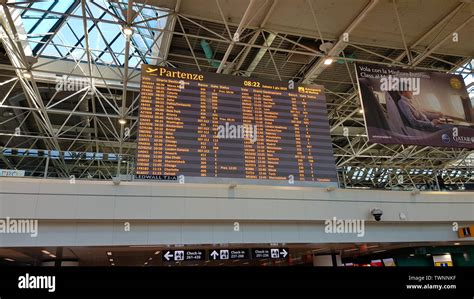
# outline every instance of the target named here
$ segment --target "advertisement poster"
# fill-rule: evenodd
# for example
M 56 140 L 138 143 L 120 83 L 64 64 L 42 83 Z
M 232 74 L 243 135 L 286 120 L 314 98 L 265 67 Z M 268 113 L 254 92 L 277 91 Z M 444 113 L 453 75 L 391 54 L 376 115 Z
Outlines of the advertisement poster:
M 369 141 L 374 143 L 417 145 L 443 147 L 474 148 L 474 114 L 473 101 L 469 98 L 462 76 L 446 73 L 395 68 L 374 65 L 356 64 L 356 70 L 360 94 Z

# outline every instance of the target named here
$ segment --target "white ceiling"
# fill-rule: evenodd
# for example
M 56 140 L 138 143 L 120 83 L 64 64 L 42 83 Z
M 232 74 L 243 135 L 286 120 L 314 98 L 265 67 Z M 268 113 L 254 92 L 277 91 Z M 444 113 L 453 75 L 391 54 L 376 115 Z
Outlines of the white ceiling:
M 474 3 L 468 3 L 457 0 L 397 0 L 397 6 L 408 47 L 416 41 L 459 5 L 464 3 L 464 5 L 447 24 L 431 34 L 420 44 L 420 48 L 425 48 L 433 42 L 436 43 L 446 36 L 450 34 L 461 24 L 474 14 Z M 390 48 L 404 48 L 392 0 L 378 0 L 375 8 L 370 11 L 365 18 L 355 29 L 349 38 L 351 42 Z M 265 25 L 265 29 L 288 34 L 318 38 L 318 34 L 308 1 L 304 0 L 278 0 Z M 370 1 L 366 0 L 310 0 L 324 39 L 337 39 L 352 21 Z M 222 19 L 215 1 L 209 0 L 180 0 L 179 13 L 189 17 L 223 23 Z M 471 39 L 474 35 L 474 19 L 459 31 L 459 42 L 455 43 L 448 39 L 434 53 L 468 56 L 474 55 L 474 43 Z M 244 14 L 250 0 L 219 0 L 224 15 L 230 24 L 238 25 Z M 256 0 L 255 7 L 249 27 L 258 27 L 264 16 L 268 12 L 273 0 Z M 152 5 L 174 9 L 176 5 L 177 0 L 153 0 L 145 2 Z

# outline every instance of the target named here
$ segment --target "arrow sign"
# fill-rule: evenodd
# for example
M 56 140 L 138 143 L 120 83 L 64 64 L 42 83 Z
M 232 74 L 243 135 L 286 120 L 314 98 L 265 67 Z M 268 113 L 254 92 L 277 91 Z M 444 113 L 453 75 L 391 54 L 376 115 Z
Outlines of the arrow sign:
M 167 250 L 162 256 L 162 260 L 165 262 L 175 261 L 179 262 L 184 261 L 197 261 L 204 260 L 205 258 L 205 250 Z
M 252 258 L 257 259 L 283 259 L 287 257 L 289 253 L 288 249 L 286 248 L 259 248 L 257 249 L 252 249 Z
M 174 253 L 173 255 L 170 251 L 167 251 L 164 256 L 164 259 L 165 257 L 166 261 L 170 261 L 170 259 L 174 257 Z
M 249 249 L 220 249 L 216 250 L 210 250 L 208 256 L 209 260 L 239 260 L 248 259 L 250 258 Z
M 219 255 L 216 250 L 213 250 L 211 254 L 210 255 L 213 260 L 216 260 L 217 259 Z

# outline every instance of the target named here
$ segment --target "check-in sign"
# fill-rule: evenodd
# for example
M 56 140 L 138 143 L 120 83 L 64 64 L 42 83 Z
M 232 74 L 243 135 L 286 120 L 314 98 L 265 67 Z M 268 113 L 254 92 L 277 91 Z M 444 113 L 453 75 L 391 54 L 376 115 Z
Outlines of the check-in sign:
M 209 260 L 233 260 L 248 259 L 250 258 L 249 251 L 248 249 L 215 249 L 209 251 L 209 257 L 208 255 Z
M 162 260 L 165 262 L 178 261 L 178 262 L 183 261 L 200 261 L 205 260 L 205 250 L 166 250 L 162 256 Z
M 287 248 L 262 248 L 258 249 L 252 249 L 252 258 L 257 259 L 283 259 L 287 257 L 289 252 Z

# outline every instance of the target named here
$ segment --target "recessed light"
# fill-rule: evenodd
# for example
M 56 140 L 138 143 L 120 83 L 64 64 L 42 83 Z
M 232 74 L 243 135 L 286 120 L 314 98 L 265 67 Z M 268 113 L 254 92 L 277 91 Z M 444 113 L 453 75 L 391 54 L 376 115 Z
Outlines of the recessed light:
M 109 261 L 112 262 L 114 261 L 113 258 L 110 258 Z
M 48 255 L 53 258 L 55 258 L 57 257 L 53 254 Z
M 112 252 L 108 251 L 107 254 L 108 256 L 112 256 Z
M 148 263 L 149 262 L 145 262 L 144 265 L 147 265 Z
M 161 252 L 159 251 L 157 251 L 153 254 L 157 255 Z
M 125 125 L 126 124 L 126 120 L 122 118 L 120 120 L 119 118 L 119 122 L 121 125 Z
M 359 109 L 358 113 L 359 111 L 359 114 L 363 114 L 364 112 L 364 110 L 363 109 Z
M 151 257 L 147 260 L 151 260 L 150 261 L 154 258 Z
M 42 253 L 49 255 L 51 254 L 49 251 L 45 250 L 41 250 Z
M 455 242 L 457 243 L 455 243 L 453 244 L 457 246 L 461 244 L 459 242 Z
M 32 76 L 30 72 L 24 72 L 23 74 L 26 79 L 30 79 Z
M 431 256 L 431 254 L 429 253 L 427 253 L 426 256 Z
M 9 258 L 5 258 L 6 261 L 9 261 L 12 262 L 16 260 Z
M 414 254 L 410 254 L 410 257 L 414 257 Z
M 111 266 L 115 266 L 115 264 L 113 263 L 111 263 Z

